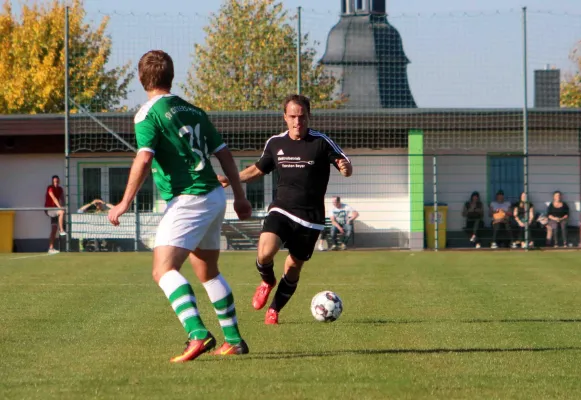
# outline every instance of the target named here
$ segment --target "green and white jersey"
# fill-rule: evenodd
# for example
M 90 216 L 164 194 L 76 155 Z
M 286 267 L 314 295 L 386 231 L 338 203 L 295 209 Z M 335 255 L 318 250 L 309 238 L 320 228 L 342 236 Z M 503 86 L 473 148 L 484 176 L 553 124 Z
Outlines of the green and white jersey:
M 220 185 L 210 162 L 210 155 L 218 151 L 226 146 L 221 137 L 203 110 L 194 106 L 177 96 L 169 94 L 157 96 L 148 101 L 138 112 L 135 117 L 135 131 L 139 151 L 148 151 L 154 153 L 154 159 L 152 165 L 152 172 L 154 180 L 162 198 L 167 201 L 180 194 L 203 195 L 209 193 Z

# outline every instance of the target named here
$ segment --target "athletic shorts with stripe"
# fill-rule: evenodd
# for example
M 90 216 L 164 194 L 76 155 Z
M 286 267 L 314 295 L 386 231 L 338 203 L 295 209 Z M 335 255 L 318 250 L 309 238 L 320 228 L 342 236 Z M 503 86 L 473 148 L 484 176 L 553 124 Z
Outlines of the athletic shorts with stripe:
M 292 256 L 301 261 L 308 261 L 311 257 L 313 253 L 321 231 L 320 230 L 306 227 L 292 220 L 288 217 L 275 211 L 271 211 L 267 216 L 264 221 L 262 232 L 268 232 L 276 234 L 281 240 Z
M 155 242 L 155 247 L 162 246 L 173 246 L 187 249 L 192 251 L 197 248 L 208 250 L 220 250 L 221 230 L 226 208 L 226 199 L 223 187 L 219 187 L 205 195 L 180 195 L 174 198 L 168 203 L 167 208 L 157 230 Z

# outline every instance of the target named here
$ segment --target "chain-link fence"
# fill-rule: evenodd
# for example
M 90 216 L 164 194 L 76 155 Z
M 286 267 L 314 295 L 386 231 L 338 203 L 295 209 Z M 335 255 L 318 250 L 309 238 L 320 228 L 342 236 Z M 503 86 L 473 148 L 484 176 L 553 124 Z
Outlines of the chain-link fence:
M 147 99 L 136 76 L 137 60 L 150 49 L 163 49 L 173 57 L 175 69 L 173 92 L 207 109 L 212 120 L 232 151 L 241 170 L 257 160 L 268 137 L 285 130 L 280 103 L 287 94 L 299 90 L 311 98 L 313 107 L 312 127 L 329 135 L 352 157 L 355 173 L 348 180 L 333 171 L 328 191 L 327 209 L 334 195 L 359 212 L 350 247 L 419 248 L 507 247 L 528 243 L 554 246 L 554 224 L 547 212 L 555 191 L 561 191 L 569 208 L 566 244 L 559 235 L 559 246 L 578 243 L 578 220 L 581 179 L 580 155 L 581 110 L 570 94 L 575 85 L 567 85 L 579 71 L 574 59 L 581 34 L 580 15 L 521 9 L 474 13 L 387 15 L 383 1 L 344 1 L 334 10 L 308 9 L 282 10 L 280 28 L 264 23 L 259 14 L 235 18 L 235 9 L 228 18 L 220 15 L 127 13 L 107 12 L 84 16 L 89 28 L 106 22 L 107 39 L 98 47 L 88 48 L 84 40 L 88 34 L 69 21 L 68 59 L 69 71 L 66 187 L 71 250 L 128 250 L 149 248 L 165 206 L 151 180 L 145 183 L 133 207 L 118 229 L 111 226 L 93 201 L 114 204 L 122 196 L 135 148 L 132 116 Z M 246 223 L 237 222 L 229 197 L 227 219 L 224 225 L 224 249 L 255 248 L 262 219 L 276 191 L 276 176 L 269 176 L 245 186 L 253 206 L 255 219 Z M 110 80 L 90 80 L 91 65 L 105 57 Z M 533 205 L 533 219 L 514 212 L 523 191 Z M 489 205 L 498 199 L 509 215 L 498 226 Z M 472 192 L 478 192 L 481 205 L 478 219 L 470 202 Z M 447 219 L 434 218 L 446 211 Z M 521 221 L 531 228 L 521 230 Z M 495 196 L 504 191 L 504 200 Z

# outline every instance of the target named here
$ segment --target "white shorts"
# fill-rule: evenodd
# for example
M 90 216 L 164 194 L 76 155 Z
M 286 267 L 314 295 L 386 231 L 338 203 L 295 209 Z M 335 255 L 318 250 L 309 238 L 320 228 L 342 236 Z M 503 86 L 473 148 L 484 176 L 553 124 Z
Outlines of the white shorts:
M 209 250 L 220 250 L 221 230 L 226 208 L 226 202 L 225 191 L 221 186 L 206 195 L 181 195 L 171 200 L 157 229 L 154 247 L 163 246 L 173 246 L 187 249 L 193 251 L 197 248 Z

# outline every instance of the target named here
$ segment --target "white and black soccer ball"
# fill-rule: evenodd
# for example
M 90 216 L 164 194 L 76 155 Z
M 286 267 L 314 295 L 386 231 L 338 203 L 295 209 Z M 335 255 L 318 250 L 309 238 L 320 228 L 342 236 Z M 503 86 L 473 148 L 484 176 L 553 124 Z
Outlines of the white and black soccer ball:
M 324 322 L 333 322 L 339 318 L 343 310 L 343 305 L 342 301 L 338 295 L 331 291 L 324 291 L 316 294 L 311 301 L 311 311 L 313 316 L 317 321 Z

